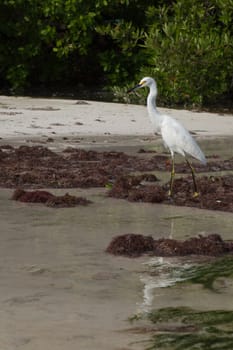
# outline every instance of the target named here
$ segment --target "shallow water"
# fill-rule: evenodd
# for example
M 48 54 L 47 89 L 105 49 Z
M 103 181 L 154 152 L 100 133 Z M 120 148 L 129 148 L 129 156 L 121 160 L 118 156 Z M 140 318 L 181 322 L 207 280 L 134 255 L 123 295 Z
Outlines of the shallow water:
M 224 263 L 218 273 L 212 289 L 206 287 L 201 283 L 190 281 L 190 270 L 186 275 L 186 270 L 200 261 L 193 258 L 157 258 L 145 257 L 134 259 L 112 256 L 105 253 L 105 249 L 115 235 L 130 233 L 151 235 L 155 238 L 166 237 L 177 239 L 183 239 L 199 234 L 220 233 L 224 239 L 232 239 L 233 215 L 229 213 L 146 203 L 133 203 L 106 197 L 106 189 L 64 190 L 51 190 L 56 194 L 68 193 L 86 197 L 94 202 L 90 206 L 60 209 L 49 208 L 41 205 L 19 203 L 10 200 L 13 190 L 0 189 L 0 219 L 1 225 L 0 248 L 0 278 L 1 282 L 0 295 L 1 312 L 0 325 L 0 345 L 5 350 L 48 350 L 78 349 L 83 350 L 118 350 L 145 349 L 151 336 L 144 332 L 134 332 L 135 324 L 129 323 L 129 318 L 139 315 L 146 315 L 154 309 L 186 306 L 200 310 L 233 310 L 233 285 L 232 276 L 224 274 Z M 82 141 L 82 147 L 100 149 L 115 149 L 134 153 L 141 146 L 149 148 L 154 147 L 160 152 L 160 144 L 150 139 L 136 138 L 118 140 L 114 138 L 88 138 Z M 204 140 L 202 143 L 208 154 L 217 154 L 228 157 L 232 149 L 232 140 L 217 140 L 218 148 Z M 73 139 L 51 144 L 52 148 L 62 149 L 69 145 L 78 147 Z M 207 258 L 205 264 L 212 262 L 213 258 Z
M 218 294 L 205 290 L 200 285 L 185 286 L 174 283 L 172 288 L 163 288 L 157 285 L 159 280 L 169 285 L 170 275 L 161 271 L 156 278 L 150 275 L 152 258 L 131 259 L 111 256 L 103 252 L 114 235 L 132 232 L 151 235 L 155 238 L 168 237 L 183 239 L 199 233 L 221 233 L 224 239 L 230 239 L 232 234 L 233 216 L 227 213 L 151 204 L 131 203 L 121 200 L 106 198 L 104 189 L 92 189 L 90 190 L 68 190 L 70 194 L 84 195 L 94 202 L 88 207 L 80 207 L 65 209 L 48 208 L 41 205 L 31 205 L 10 201 L 12 190 L 0 190 L 0 220 L 1 224 L 0 267 L 1 288 L 0 292 L 1 314 L 1 325 L 0 342 L 5 350 L 18 349 L 63 349 L 143 349 L 140 340 L 144 339 L 144 335 L 123 331 L 131 327 L 127 319 L 133 315 L 150 309 L 167 306 L 187 305 L 200 308 L 221 308 L 228 309 L 232 307 L 232 284 L 223 288 Z M 160 270 L 166 270 L 166 264 L 180 267 L 180 261 L 176 259 L 160 259 Z M 65 190 L 53 190 L 54 193 L 65 193 Z M 146 298 L 149 287 L 150 303 Z
M 141 333 L 144 338 L 141 342 L 142 348 L 151 349 L 162 349 L 160 350 L 173 349 L 179 350 L 188 349 L 200 349 L 204 350 L 215 349 L 232 349 L 233 343 L 233 306 L 232 302 L 233 294 L 233 261 L 232 257 L 226 257 L 208 261 L 196 262 L 186 258 L 182 261 L 171 259 L 152 259 L 147 263 L 150 267 L 150 275 L 147 273 L 141 277 L 141 281 L 144 285 L 143 302 L 140 306 L 139 312 L 131 317 L 132 327 L 129 332 L 138 334 Z

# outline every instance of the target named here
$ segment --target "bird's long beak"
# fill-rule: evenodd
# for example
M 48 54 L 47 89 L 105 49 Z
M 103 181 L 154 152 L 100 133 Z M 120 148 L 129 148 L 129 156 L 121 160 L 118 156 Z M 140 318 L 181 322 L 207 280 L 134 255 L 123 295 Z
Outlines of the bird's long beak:
M 127 93 L 130 93 L 141 87 L 142 86 L 140 83 L 138 84 L 132 88 L 127 91 Z

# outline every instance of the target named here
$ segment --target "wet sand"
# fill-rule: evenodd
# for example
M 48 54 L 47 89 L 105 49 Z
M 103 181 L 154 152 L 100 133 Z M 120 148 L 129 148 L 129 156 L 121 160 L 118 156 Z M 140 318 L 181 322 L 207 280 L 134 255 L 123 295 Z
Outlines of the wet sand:
M 232 302 L 233 290 L 231 281 L 225 280 L 218 294 L 205 289 L 200 285 L 187 286 L 176 284 L 166 272 L 166 265 L 180 266 L 185 262 L 175 258 L 164 258 L 155 260 L 165 269 L 152 278 L 149 273 L 153 258 L 145 257 L 134 259 L 112 256 L 105 253 L 105 249 L 112 238 L 117 234 L 134 233 L 151 235 L 155 238 L 168 237 L 179 239 L 185 239 L 196 234 L 220 233 L 224 239 L 232 239 L 233 218 L 231 213 L 147 203 L 130 203 L 124 200 L 106 197 L 106 189 L 52 189 L 53 193 L 61 195 L 67 192 L 90 199 L 94 203 L 87 207 L 63 208 L 56 209 L 37 204 L 25 204 L 10 200 L 13 190 L 9 189 L 0 189 L 0 220 L 1 224 L 0 267 L 1 288 L 0 293 L 1 312 L 0 343 L 4 350 L 18 349 L 23 350 L 101 349 L 116 350 L 145 349 L 145 344 L 139 342 L 147 338 L 145 334 L 131 332 L 132 327 L 128 320 L 130 316 L 155 308 L 170 306 L 185 305 L 200 309 L 221 309 L 232 310 Z M 121 150 L 132 152 L 138 144 L 161 151 L 161 142 L 152 136 L 144 108 L 137 106 L 126 106 L 107 104 L 94 105 L 93 109 L 85 120 L 85 107 L 93 105 L 75 104 L 76 101 L 44 100 L 45 101 L 31 99 L 27 103 L 21 98 L 12 101 L 4 97 L 0 102 L 5 104 L 0 111 L 9 113 L 12 111 L 22 113 L 13 115 L 0 114 L 3 125 L 0 135 L 2 144 L 40 144 L 55 150 L 61 150 L 68 146 L 90 149 Z M 202 124 L 202 113 L 193 122 L 193 130 L 202 130 L 209 126 L 206 135 L 208 141 L 199 137 L 204 150 L 211 153 L 215 152 L 223 157 L 228 157 L 232 151 L 221 136 L 232 134 L 233 116 L 214 116 L 218 122 L 213 132 L 214 123 Z M 56 125 L 51 126 L 51 120 L 44 113 L 57 113 L 56 110 L 43 111 L 44 106 L 62 109 L 64 105 L 73 106 L 72 121 L 77 120 L 76 109 L 82 108 L 84 113 L 80 122 L 86 123 L 86 134 L 81 131 L 82 125 L 77 125 L 78 130 L 74 129 L 74 125 L 70 122 L 71 129 L 62 131 L 62 126 Z M 112 117 L 119 107 L 121 116 L 117 123 L 110 129 L 111 122 L 93 121 L 97 118 L 101 118 L 105 112 Z M 32 118 L 36 118 L 39 126 L 46 122 L 43 128 L 30 127 L 27 123 L 27 114 Z M 68 120 L 60 115 L 59 123 L 56 115 L 54 123 L 66 124 Z M 137 109 L 139 120 L 127 123 Z M 14 127 L 5 127 L 9 119 L 13 120 Z M 217 143 L 210 141 L 219 131 Z M 53 140 L 47 141 L 52 134 Z M 103 135 L 108 131 L 112 135 Z M 95 124 L 97 129 L 91 127 Z
M 158 288 L 160 282 L 169 283 L 169 277 L 161 275 L 151 281 L 151 277 L 147 273 L 147 263 L 154 259 L 147 257 L 136 259 L 130 259 L 111 256 L 104 251 L 112 237 L 123 232 L 145 233 L 157 238 L 168 237 L 184 238 L 201 233 L 220 231 L 225 239 L 231 239 L 233 219 L 231 214 L 203 210 L 200 218 L 200 210 L 196 209 L 171 207 L 152 204 L 133 203 L 129 205 L 126 201 L 106 198 L 102 190 L 71 190 L 72 194 L 84 194 L 94 203 L 89 207 L 58 209 L 48 208 L 38 205 L 28 205 L 9 200 L 12 190 L 1 190 L 0 209 L 1 234 L 0 259 L 1 291 L 0 295 L 1 309 L 1 342 L 3 349 L 78 349 L 142 349 L 142 345 L 133 343 L 143 339 L 142 335 L 123 331 L 132 327 L 126 319 L 133 315 L 156 306 L 184 304 L 201 307 L 206 307 L 204 298 L 208 298 L 208 307 L 227 308 L 232 306 L 232 291 L 222 299 L 203 291 L 200 305 L 199 290 L 185 289 L 180 296 L 180 288 L 175 286 L 172 291 Z M 59 194 L 64 193 L 64 190 L 53 191 Z M 151 294 L 148 298 L 148 288 Z M 164 263 L 170 259 L 164 259 Z

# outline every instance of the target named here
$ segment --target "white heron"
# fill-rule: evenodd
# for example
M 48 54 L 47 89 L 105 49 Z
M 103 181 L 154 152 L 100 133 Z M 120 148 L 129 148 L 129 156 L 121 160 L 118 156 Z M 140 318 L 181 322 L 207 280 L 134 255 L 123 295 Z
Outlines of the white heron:
M 147 108 L 150 119 L 155 133 L 161 134 L 165 147 L 168 148 L 171 154 L 172 163 L 170 179 L 169 196 L 170 198 L 172 196 L 173 182 L 175 174 L 174 153 L 178 153 L 182 155 L 185 159 L 191 171 L 193 181 L 194 191 L 193 196 L 196 197 L 199 195 L 195 178 L 195 174 L 194 169 L 187 158 L 187 153 L 201 162 L 201 163 L 206 164 L 206 159 L 204 154 L 196 142 L 187 130 L 177 120 L 166 114 L 162 114 L 157 110 L 156 105 L 157 89 L 157 85 L 154 79 L 150 77 L 144 77 L 137 85 L 127 92 L 131 92 L 137 89 L 145 87 L 149 87 L 150 91 L 147 97 Z

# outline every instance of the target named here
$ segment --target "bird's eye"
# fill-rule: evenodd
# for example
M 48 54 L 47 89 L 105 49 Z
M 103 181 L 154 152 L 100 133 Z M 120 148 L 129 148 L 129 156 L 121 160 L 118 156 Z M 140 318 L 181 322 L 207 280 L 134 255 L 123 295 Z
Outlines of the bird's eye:
M 144 81 L 142 81 L 138 84 L 142 86 L 143 85 L 147 82 Z

